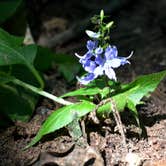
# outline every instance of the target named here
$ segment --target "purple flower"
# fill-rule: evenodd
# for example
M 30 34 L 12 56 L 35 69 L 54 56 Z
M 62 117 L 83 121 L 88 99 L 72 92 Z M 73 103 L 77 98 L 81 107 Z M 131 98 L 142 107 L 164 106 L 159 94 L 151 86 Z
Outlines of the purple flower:
M 112 67 L 112 66 L 108 60 L 105 64 L 104 63 L 103 69 L 105 73 L 105 76 L 106 74 L 108 78 L 116 81 L 117 79 L 116 80 L 116 75 Z
M 78 76 L 77 78 L 80 83 L 85 85 L 97 78 L 99 76 L 101 76 L 105 74 L 108 78 L 116 81 L 117 80 L 116 75 L 114 69 L 119 67 L 122 65 L 129 63 L 131 63 L 127 60 L 132 56 L 133 52 L 127 57 L 120 57 L 118 56 L 118 52 L 116 46 L 111 46 L 109 45 L 104 51 L 102 47 L 97 47 L 96 43 L 90 40 L 87 43 L 88 52 L 83 56 L 82 57 L 77 54 L 75 55 L 80 58 L 79 62 L 81 63 L 83 67 L 88 73 L 87 75 L 80 78 Z
M 118 53 L 116 46 L 110 46 L 110 45 L 106 48 L 105 53 L 105 57 L 107 60 L 112 59 L 117 57 Z
M 96 63 L 94 61 L 88 60 L 87 60 L 83 66 L 85 70 L 86 71 L 90 73 L 93 73 L 96 67 Z
M 88 50 L 90 51 L 94 50 L 97 46 L 98 42 L 96 41 L 88 40 L 87 42 L 87 46 L 86 44 Z
M 101 55 L 96 55 L 95 62 L 95 63 L 99 65 L 103 65 L 105 61 L 104 57 L 103 59 Z
M 129 63 L 129 64 L 131 63 L 127 60 L 133 55 L 133 52 L 131 52 L 131 54 L 127 57 L 120 57 L 118 56 L 118 52 L 116 46 L 112 46 L 111 48 L 110 44 L 106 49 L 105 51 L 105 55 L 106 61 L 107 62 L 111 65 L 112 68 L 117 68 L 122 65 Z
M 87 74 L 86 76 L 80 77 L 82 78 L 77 77 L 77 79 L 81 84 L 86 85 L 95 79 L 95 75 L 92 73 Z

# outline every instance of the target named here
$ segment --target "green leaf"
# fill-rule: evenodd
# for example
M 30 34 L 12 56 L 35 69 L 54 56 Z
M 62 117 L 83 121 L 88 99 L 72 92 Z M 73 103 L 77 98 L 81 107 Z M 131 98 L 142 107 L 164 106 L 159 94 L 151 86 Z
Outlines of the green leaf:
M 29 120 L 29 119 L 33 112 L 38 99 L 38 96 L 12 83 L 10 83 L 15 77 L 32 85 L 38 86 L 40 82 L 40 86 L 42 89 L 43 85 L 43 82 L 40 76 L 37 71 L 33 66 L 34 60 L 36 56 L 37 48 L 35 45 L 22 46 L 22 43 L 23 39 L 18 37 L 13 36 L 4 31 L 5 30 L 0 29 L 0 87 L 1 91 L 0 92 L 0 104 L 1 106 L 0 111 L 14 121 L 18 120 L 25 121 Z
M 103 88 L 100 92 L 100 94 L 102 99 L 106 97 L 107 97 L 110 92 L 110 88 L 108 87 Z
M 0 28 L 0 43 L 2 43 L 8 45 L 12 47 L 17 47 L 22 45 L 24 38 L 22 37 L 18 37 L 11 35 L 7 32 Z
M 108 94 L 110 92 L 110 88 L 105 86 L 105 84 L 103 80 L 97 79 L 99 80 L 92 81 L 89 85 L 88 83 L 87 87 L 78 89 L 71 92 L 65 94 L 60 97 L 78 96 L 83 96 L 90 95 L 88 96 L 99 94 L 101 95 L 101 98 L 105 98 Z
M 18 121 L 18 120 L 22 121 L 27 122 L 32 115 L 33 111 L 34 111 L 35 107 L 38 97 L 28 91 L 26 91 L 22 88 L 18 86 L 13 85 L 13 84 L 8 85 L 6 84 L 2 84 L 4 85 L 0 85 L 0 106 L 1 104 L 0 112 L 8 117 L 13 121 Z
M 101 92 L 101 89 L 100 89 L 96 87 L 87 87 L 85 88 L 81 88 L 77 90 L 67 93 L 60 97 L 78 96 L 81 95 L 79 96 L 91 95 L 95 95 Z
M 4 31 L 5 30 L 0 29 L 0 66 L 8 65 L 19 64 L 23 64 L 30 68 L 33 68 L 33 62 L 35 58 L 37 51 L 37 47 L 34 45 L 30 45 L 21 47 L 22 42 L 22 38 L 16 37 L 11 35 Z
M 55 131 L 63 127 L 64 127 L 73 121 L 74 119 L 79 118 L 85 115 L 95 109 L 95 105 L 93 103 L 85 101 L 81 102 L 83 103 L 78 103 L 66 106 L 59 109 L 52 113 L 47 119 L 44 123 L 35 137 L 27 146 L 26 148 L 27 148 L 34 145 L 35 144 L 45 135 Z
M 38 81 L 42 89 L 43 87 L 43 81 L 38 73 L 38 71 L 34 68 L 33 64 L 36 54 L 37 49 L 35 45 L 30 45 L 22 47 L 16 48 L 8 46 L 10 45 L 4 44 L 0 42 L 0 66 L 7 66 L 11 65 L 20 64 L 24 65 L 28 68 Z
M 7 19 L 15 13 L 17 9 L 20 5 L 22 1 L 23 0 L 1 0 L 0 3 L 0 24 L 2 24 Z
M 5 84 L 10 82 L 14 79 L 13 78 L 12 76 L 7 76 L 9 75 L 5 73 L 0 71 L 0 85 L 3 84 Z
M 10 45 L 3 43 L 0 40 L 0 66 L 8 65 L 19 64 L 23 64 L 27 66 L 29 68 L 34 68 L 33 66 L 33 62 L 35 58 L 37 50 L 36 46 L 34 45 L 30 45 L 17 48 L 11 47 Z
M 12 83 L 15 78 L 16 77 L 10 76 L 10 75 L 3 72 L 0 72 L 0 106 L 1 104 L 0 110 L 1 114 L 5 115 L 13 121 L 17 121 L 18 120 L 27 122 L 31 116 L 35 108 L 35 106 L 38 100 L 38 96 L 27 90 L 23 88 Z M 26 75 L 26 79 L 28 79 L 28 77 L 31 81 L 31 83 L 34 83 L 32 77 Z M 24 72 L 25 75 L 25 71 L 22 67 L 22 69 Z
M 129 99 L 128 98 L 127 105 L 126 107 L 129 108 L 129 109 L 134 117 L 136 121 L 138 126 L 141 128 L 138 116 L 138 111 L 137 113 L 136 105 L 134 105 L 133 101 L 132 101 Z
M 37 48 L 37 53 L 34 63 L 36 69 L 43 72 L 51 68 L 52 66 L 53 60 L 54 62 L 55 53 L 53 53 L 50 49 L 39 46 Z
M 35 69 L 33 64 L 34 62 L 35 56 L 36 58 L 37 49 L 36 45 L 20 46 L 22 39 L 17 38 L 10 35 L 6 32 L 2 30 L 0 32 L 0 66 L 4 66 L 18 64 L 25 65 L 31 72 L 36 78 L 40 84 L 40 85 L 42 89 L 44 85 L 43 81 L 40 76 L 36 69 Z
M 54 58 L 55 62 L 58 66 L 58 68 L 59 72 L 63 74 L 63 75 L 67 81 L 72 81 L 76 76 L 76 75 L 79 71 L 81 67 L 77 60 L 73 56 L 65 54 L 56 54 Z
M 124 110 L 125 107 L 127 107 L 132 110 L 135 114 L 137 117 L 136 113 L 137 114 L 135 110 L 136 105 L 140 104 L 143 97 L 146 96 L 151 92 L 153 92 L 162 79 L 166 76 L 166 71 L 162 71 L 162 72 L 155 73 L 138 77 L 136 80 L 124 86 L 123 87 L 120 93 L 114 95 L 112 98 L 116 103 L 117 109 L 120 111 Z M 103 114 L 109 112 L 111 112 L 110 108 L 110 103 L 107 103 L 99 108 L 98 111 L 99 114 Z

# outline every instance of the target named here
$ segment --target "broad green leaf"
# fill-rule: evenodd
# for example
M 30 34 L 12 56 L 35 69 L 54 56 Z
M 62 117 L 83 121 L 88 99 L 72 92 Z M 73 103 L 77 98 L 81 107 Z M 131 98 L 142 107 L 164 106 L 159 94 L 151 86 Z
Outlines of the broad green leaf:
M 28 46 L 24 46 L 18 49 L 18 50 L 20 53 L 21 54 L 22 54 L 24 58 L 23 61 L 24 61 L 23 64 L 26 64 L 28 67 L 28 63 L 29 65 L 33 65 L 37 52 L 37 46 L 35 45 L 26 45 Z
M 17 48 L 12 47 L 6 44 L 0 42 L 0 66 L 9 66 L 17 64 L 21 65 L 25 65 L 31 72 L 31 74 L 33 74 L 40 85 L 42 89 L 44 85 L 43 81 L 40 76 L 37 70 L 34 68 L 33 63 L 36 55 L 37 47 L 34 45 L 30 45 Z
M 135 106 L 141 103 L 141 99 L 145 96 L 146 96 L 151 92 L 153 92 L 162 79 L 166 76 L 166 71 L 162 71 L 162 72 L 155 73 L 138 77 L 136 80 L 129 84 L 125 85 L 121 92 L 111 97 L 116 103 L 117 109 L 123 111 L 126 106 L 137 114 L 135 111 Z M 103 114 L 107 112 L 111 112 L 110 105 L 110 103 L 107 103 L 99 108 L 98 111 L 99 114 Z
M 65 94 L 60 97 L 78 96 L 83 96 L 90 95 L 88 96 L 99 94 L 101 95 L 101 98 L 103 98 L 107 96 L 110 90 L 110 89 L 109 87 L 101 88 L 92 86 L 88 86 L 90 87 L 81 88 Z
M 11 83 L 13 78 L 15 77 L 32 85 L 38 86 L 40 82 L 40 86 L 43 87 L 43 82 L 40 76 L 36 70 L 33 65 L 35 57 L 36 57 L 37 48 L 35 45 L 21 46 L 22 44 L 23 39 L 11 35 L 4 31 L 5 30 L 0 29 L 0 87 L 1 91 L 0 92 L 0 104 L 1 106 L 0 111 L 7 116 L 13 121 L 19 120 L 24 121 L 30 120 L 29 119 L 33 112 L 38 99 L 38 96 L 22 88 Z
M 18 86 L 16 86 L 12 84 L 8 85 L 9 84 L 1 84 L 0 87 L 0 112 L 1 112 L 0 114 L 4 114 L 5 115 L 13 121 L 18 121 L 18 120 L 27 122 L 32 115 L 33 112 L 38 98 L 33 94 L 30 92 Z
M 79 72 L 80 68 L 80 63 L 79 65 L 78 60 L 75 60 L 77 59 L 73 57 L 73 56 L 65 54 L 55 54 L 54 58 L 55 62 L 58 66 L 58 68 L 59 72 L 63 74 L 63 75 L 67 81 L 71 81 L 75 78 L 77 73 Z
M 35 45 L 30 45 L 17 48 L 11 47 L 10 45 L 3 43 L 0 40 L 0 66 L 10 65 L 17 64 L 23 64 L 27 66 L 29 68 L 34 68 L 33 66 L 33 62 L 35 58 L 37 51 L 37 49 Z
M 18 47 L 22 45 L 24 38 L 22 37 L 18 37 L 11 35 L 7 32 L 0 28 L 0 43 L 7 45 L 11 47 Z
M 22 1 L 23 0 L 1 0 L 0 3 L 0 24 L 1 24 L 5 21 L 15 13 L 17 9 L 20 5 Z
M 0 85 L 8 83 L 12 81 L 13 79 L 13 77 L 8 75 L 8 74 L 0 71 Z
M 34 63 L 35 68 L 38 70 L 43 72 L 51 68 L 52 66 L 53 60 L 54 62 L 55 53 L 53 53 L 50 49 L 39 46 L 37 48 L 37 53 Z
M 91 88 L 90 86 L 90 88 L 88 87 L 84 88 L 81 88 L 77 90 L 67 93 L 60 97 L 78 96 L 81 95 L 81 96 L 90 95 L 95 95 L 101 92 L 102 90 L 98 88 L 94 87 Z
M 101 89 L 102 89 L 106 87 L 105 81 L 102 80 L 104 79 L 98 79 L 94 80 L 85 86 L 90 87 L 97 87 Z
M 108 87 L 103 88 L 100 92 L 100 94 L 102 99 L 108 96 L 110 92 L 110 88 Z
M 2 114 L 6 116 L 12 120 L 13 121 L 18 121 L 16 120 L 24 121 L 28 121 L 32 114 L 35 108 L 35 106 L 38 100 L 38 96 L 27 90 L 23 88 L 12 83 L 15 78 L 15 77 L 9 75 L 9 74 L 2 72 L 0 72 L 0 114 Z M 22 67 L 23 72 L 21 71 L 18 73 L 22 73 L 22 76 L 26 75 L 26 79 L 27 79 L 31 80 L 28 82 L 35 84 L 35 81 L 32 75 L 28 75 L 25 73 L 29 72 L 23 68 L 25 67 Z
M 85 101 L 81 102 L 83 103 L 78 103 L 66 106 L 59 109 L 52 113 L 47 119 L 44 123 L 35 137 L 29 144 L 26 148 L 27 148 L 34 145 L 35 144 L 45 135 L 55 131 L 63 127 L 64 127 L 73 121 L 74 119 L 79 118 L 85 115 L 93 110 L 94 110 L 95 106 L 93 103 Z
M 35 69 L 33 65 L 35 57 L 36 57 L 37 49 L 36 45 L 20 46 L 22 39 L 17 38 L 10 35 L 6 32 L 2 30 L 0 32 L 0 66 L 6 66 L 18 64 L 21 65 L 25 65 L 31 72 L 36 78 L 40 84 L 41 88 L 43 88 L 44 84 L 36 69 Z
M 129 109 L 133 115 L 139 127 L 141 128 L 138 116 L 138 111 L 137 113 L 136 105 L 134 105 L 133 101 L 132 101 L 129 99 L 128 98 L 127 106 L 125 107 L 129 108 Z

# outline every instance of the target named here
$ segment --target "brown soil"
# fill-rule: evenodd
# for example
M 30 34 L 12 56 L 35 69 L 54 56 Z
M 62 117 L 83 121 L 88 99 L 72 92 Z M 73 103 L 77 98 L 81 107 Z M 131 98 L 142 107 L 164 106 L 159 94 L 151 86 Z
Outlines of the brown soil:
M 123 166 L 127 165 L 132 166 L 137 166 L 141 165 L 146 166 L 166 166 L 166 101 L 166 80 L 163 81 L 149 99 L 144 98 L 145 104 L 138 107 L 138 109 L 141 121 L 145 126 L 145 128 L 148 136 L 140 138 L 138 134 L 138 128 L 128 110 L 125 110 L 121 115 L 124 126 L 126 130 L 127 147 L 129 151 L 126 151 L 126 147 L 122 143 L 122 139 L 117 129 L 113 118 L 107 119 L 99 125 L 98 125 L 85 121 L 86 127 L 87 138 L 82 137 L 76 141 L 72 140 L 65 128 L 46 136 L 36 145 L 26 150 L 22 150 L 32 139 L 35 135 L 43 122 L 49 114 L 59 106 L 46 99 L 41 102 L 37 108 L 34 116 L 29 123 L 18 122 L 13 126 L 6 129 L 1 129 L 0 136 L 0 165 L 3 166 L 61 166 L 92 166 L 90 165 L 99 166 L 105 165 L 108 166 Z M 113 19 L 117 25 L 116 29 L 112 33 L 112 40 L 118 47 L 122 55 L 128 55 L 130 50 L 134 49 L 134 54 L 131 60 L 131 65 L 117 71 L 117 75 L 122 82 L 127 82 L 132 80 L 139 75 L 160 71 L 166 69 L 166 25 L 164 20 L 166 20 L 166 13 L 165 15 L 166 4 L 165 0 L 160 0 L 157 2 L 154 0 L 148 0 L 145 2 L 140 0 L 139 2 L 131 4 L 118 11 L 113 14 Z M 60 95 L 70 89 L 66 82 L 60 78 L 58 73 L 47 77 L 47 82 L 49 82 L 53 92 L 57 95 Z M 72 53 L 76 51 L 77 45 L 80 49 L 80 43 L 85 44 L 85 39 L 76 39 L 68 43 L 57 47 L 56 50 L 68 52 Z M 64 20 L 62 24 L 67 24 Z M 56 82 L 56 85 L 50 84 Z

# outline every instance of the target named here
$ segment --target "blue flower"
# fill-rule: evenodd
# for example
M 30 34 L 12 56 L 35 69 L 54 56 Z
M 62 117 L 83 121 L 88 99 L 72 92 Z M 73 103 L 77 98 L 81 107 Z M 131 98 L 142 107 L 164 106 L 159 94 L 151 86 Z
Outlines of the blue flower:
M 102 47 L 97 47 L 97 43 L 90 40 L 87 42 L 87 46 L 88 52 L 83 56 L 82 57 L 77 54 L 75 55 L 79 58 L 80 58 L 79 62 L 80 62 L 85 70 L 86 71 L 88 72 L 87 75 L 80 78 L 78 76 L 77 78 L 80 83 L 85 85 L 97 78 L 99 76 L 106 75 L 109 79 L 117 81 L 116 75 L 114 69 L 119 67 L 122 65 L 129 63 L 131 63 L 127 60 L 132 56 L 133 52 L 127 57 L 122 57 L 118 56 L 118 51 L 116 47 L 117 46 L 113 46 L 109 45 L 104 51 Z
M 103 48 L 99 47 L 98 46 L 95 50 L 95 54 L 99 55 L 103 53 Z
M 105 57 L 107 60 L 112 59 L 117 57 L 118 53 L 116 46 L 111 46 L 109 45 L 105 50 Z
M 84 63 L 84 65 L 83 66 L 85 70 L 86 71 L 90 73 L 93 73 L 96 67 L 96 63 L 94 61 L 88 60 Z
M 86 85 L 95 79 L 95 75 L 92 73 L 87 74 L 86 76 L 80 77 L 82 78 L 77 77 L 77 79 L 81 84 Z
M 86 44 L 88 50 L 91 51 L 95 49 L 96 47 L 97 49 L 97 46 L 98 42 L 96 41 L 88 40 L 87 42 L 87 46 Z

